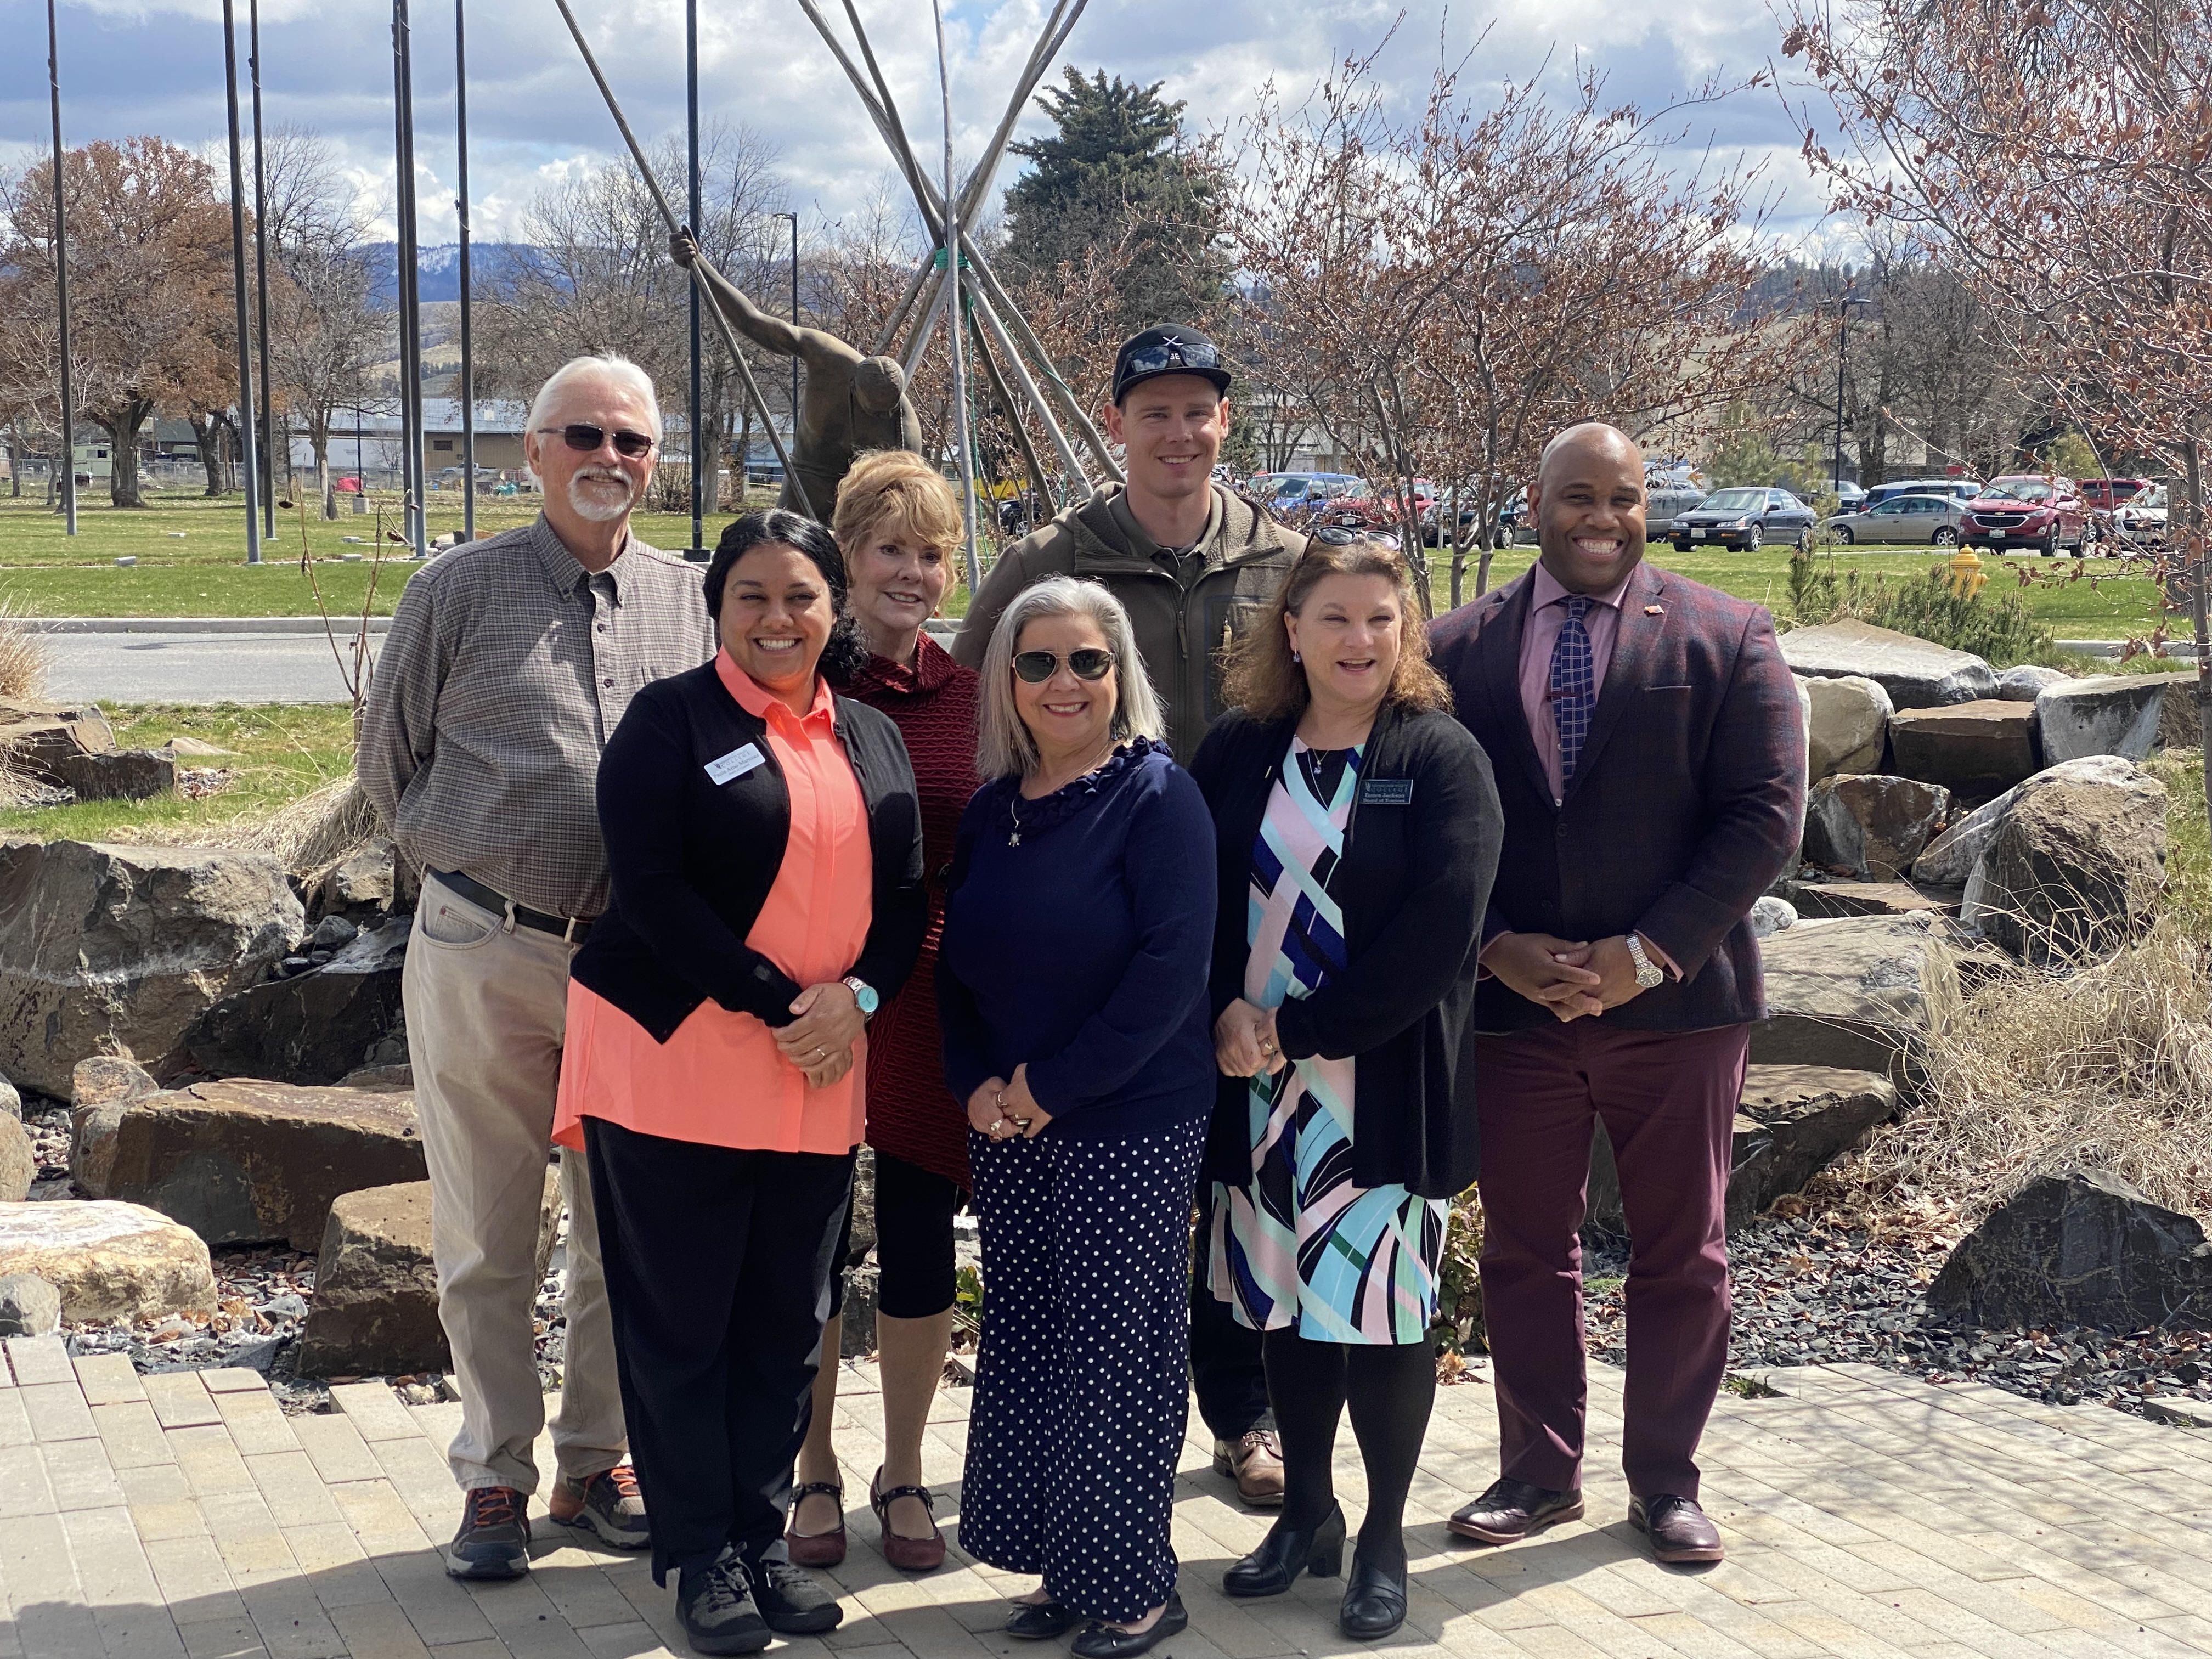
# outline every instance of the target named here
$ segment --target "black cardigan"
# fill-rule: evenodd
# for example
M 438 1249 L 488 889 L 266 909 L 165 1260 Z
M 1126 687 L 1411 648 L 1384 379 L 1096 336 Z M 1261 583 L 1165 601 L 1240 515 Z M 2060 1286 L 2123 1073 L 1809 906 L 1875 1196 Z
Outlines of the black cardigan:
M 1453 1197 L 1473 1182 L 1480 1169 L 1472 1018 L 1481 930 L 1501 848 L 1503 817 L 1487 755 L 1451 714 L 1384 708 L 1364 749 L 1360 786 L 1348 827 L 1343 865 L 1333 884 L 1345 915 L 1348 966 L 1322 989 L 1279 1008 L 1276 1030 L 1286 1058 L 1357 1056 L 1352 1179 L 1361 1188 L 1401 1183 L 1421 1197 Z M 1296 723 L 1231 714 L 1210 731 L 1190 769 L 1214 814 L 1219 899 L 1211 996 L 1216 1016 L 1243 991 L 1253 848 Z M 1252 1178 L 1247 1079 L 1221 1079 L 1206 1152 L 1206 1177 L 1243 1186 Z
M 703 1000 L 753 1015 L 774 1028 L 793 1023 L 789 1005 L 804 988 L 745 942 L 781 866 L 790 830 L 789 793 L 763 720 L 747 712 L 726 690 L 713 662 L 649 684 L 638 692 L 605 750 L 598 775 L 597 803 L 612 873 L 612 902 L 572 963 L 572 975 L 665 1042 Z M 927 928 L 927 908 L 919 802 L 908 758 L 895 723 L 873 708 L 834 696 L 834 726 L 860 785 L 868 819 L 873 872 L 871 921 L 860 959 L 848 969 L 890 1001 L 910 974 Z M 705 765 L 751 743 L 766 762 L 718 786 Z

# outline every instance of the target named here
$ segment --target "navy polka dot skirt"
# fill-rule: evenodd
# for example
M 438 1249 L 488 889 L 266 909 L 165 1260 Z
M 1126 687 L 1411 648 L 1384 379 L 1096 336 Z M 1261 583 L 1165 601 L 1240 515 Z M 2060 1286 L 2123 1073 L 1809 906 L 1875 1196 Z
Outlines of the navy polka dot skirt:
M 959 1543 L 971 1555 L 1006 1571 L 1041 1574 L 1048 1594 L 1081 1616 L 1120 1622 L 1164 1604 L 1178 1576 L 1170 1535 L 1173 1482 L 1188 1420 L 1188 1218 L 1206 1129 L 1203 1120 L 1159 1134 L 1115 1140 L 1073 1139 L 1053 1134 L 1004 1142 L 971 1133 L 970 1152 L 982 1245 L 984 1289 L 980 1354 L 960 1503 Z

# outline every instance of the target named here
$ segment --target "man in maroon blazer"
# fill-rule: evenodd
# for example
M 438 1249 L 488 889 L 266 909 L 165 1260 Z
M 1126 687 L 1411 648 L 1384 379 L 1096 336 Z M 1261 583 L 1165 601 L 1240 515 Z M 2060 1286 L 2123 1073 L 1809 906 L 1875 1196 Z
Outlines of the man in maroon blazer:
M 1718 1560 L 1720 1535 L 1699 1507 L 1696 1449 L 1725 1370 L 1729 1317 L 1723 1202 L 1751 1022 L 1765 1016 L 1760 960 L 1747 913 L 1798 847 L 1803 812 L 1805 744 L 1796 690 L 1765 610 L 1646 565 L 1644 458 L 1625 434 L 1594 422 L 1562 432 L 1547 450 L 1529 501 L 1542 553 L 1528 574 L 1443 618 L 1431 635 L 1436 664 L 1453 685 L 1459 716 L 1491 756 L 1505 815 L 1504 847 L 1480 960 L 1476 1073 L 1486 1232 L 1480 1269 L 1501 1424 L 1502 1478 L 1450 1521 L 1458 1534 L 1503 1544 L 1583 1513 L 1580 1481 L 1586 1402 L 1579 1247 L 1592 1133 L 1601 1120 L 1614 1150 L 1633 1253 L 1626 1292 L 1628 1357 L 1623 1450 L 1631 1517 L 1662 1561 Z

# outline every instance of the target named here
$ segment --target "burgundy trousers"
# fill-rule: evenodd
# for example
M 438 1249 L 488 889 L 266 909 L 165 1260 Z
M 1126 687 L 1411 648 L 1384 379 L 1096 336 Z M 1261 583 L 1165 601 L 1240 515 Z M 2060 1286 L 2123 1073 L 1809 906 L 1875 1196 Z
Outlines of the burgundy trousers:
M 1580 1245 L 1594 1127 L 1602 1119 L 1614 1151 L 1633 1254 L 1626 1290 L 1627 1364 L 1623 1464 L 1632 1495 L 1698 1497 L 1698 1444 L 1724 1375 L 1730 1322 L 1724 1211 L 1735 1114 L 1744 1083 L 1749 1030 L 1741 1025 L 1689 1032 L 1648 1032 L 1607 1027 L 1602 1015 L 1479 1041 L 1476 1058 L 1485 1230 L 1480 1270 L 1500 1420 L 1503 1474 L 1550 1490 L 1579 1487 L 1587 1403 Z

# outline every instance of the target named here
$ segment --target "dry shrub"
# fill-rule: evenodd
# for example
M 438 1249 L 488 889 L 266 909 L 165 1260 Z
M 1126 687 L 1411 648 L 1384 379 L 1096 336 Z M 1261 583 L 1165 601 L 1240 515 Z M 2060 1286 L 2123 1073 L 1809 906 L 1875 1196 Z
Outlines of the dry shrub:
M 2185 1212 L 2212 1216 L 2212 950 L 2171 915 L 2107 961 L 2065 972 L 2020 969 L 1999 973 L 1975 987 L 1948 1027 L 1931 1036 L 1927 1055 L 1929 1085 L 1919 1109 L 1880 1132 L 1865 1152 L 1837 1171 L 1820 1197 L 1872 1215 L 1941 1212 L 1970 1225 L 2034 1177 L 2075 1166 L 2109 1170 L 2132 1183 L 2154 1201 Z
M 50 658 L 43 639 L 23 626 L 21 617 L 9 602 L 0 599 L 0 699 L 21 702 L 34 700 L 40 690 Z
M 350 772 L 276 807 L 264 808 L 189 831 L 191 843 L 266 854 L 311 886 L 324 872 L 383 836 L 374 809 Z M 109 838 L 118 840 L 150 838 L 126 826 Z M 167 826 L 153 833 L 166 840 L 178 839 L 178 830 Z

